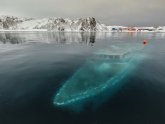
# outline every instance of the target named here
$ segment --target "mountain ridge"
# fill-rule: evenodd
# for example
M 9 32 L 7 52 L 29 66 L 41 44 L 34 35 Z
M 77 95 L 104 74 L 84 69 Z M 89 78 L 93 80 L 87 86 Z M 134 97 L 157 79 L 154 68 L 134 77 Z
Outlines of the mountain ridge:
M 96 19 L 92 17 L 85 18 L 73 19 L 63 18 L 57 17 L 59 18 L 54 17 L 48 18 L 39 19 L 31 18 L 22 18 L 11 16 L 1 16 L 0 19 L 0 29 L 3 30 L 37 30 L 41 29 L 51 31 L 100 31 L 100 30 L 104 31 L 108 31 L 108 29 L 104 24 L 100 24 Z
M 13 16 L 0 16 L 0 31 L 55 31 L 60 32 L 58 31 L 71 32 L 165 32 L 165 26 L 161 27 L 161 26 L 154 28 L 156 27 L 135 27 L 117 26 L 106 26 L 106 25 L 101 23 L 94 18 L 95 17 L 81 18 L 73 19 L 57 17 L 43 18 L 40 19 L 34 18 L 19 17 Z

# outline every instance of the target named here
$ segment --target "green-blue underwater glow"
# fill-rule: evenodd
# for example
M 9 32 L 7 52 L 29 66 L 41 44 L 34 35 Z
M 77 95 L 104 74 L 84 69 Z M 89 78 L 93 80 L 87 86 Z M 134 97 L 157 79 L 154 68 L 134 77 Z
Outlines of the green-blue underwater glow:
M 96 98 L 102 94 L 106 94 L 100 96 L 102 97 L 106 97 L 111 95 L 116 91 L 117 91 L 119 87 L 123 85 L 124 80 L 123 82 L 124 77 L 125 77 L 136 68 L 138 64 L 142 59 L 142 55 L 138 54 L 137 49 L 128 49 L 128 46 L 119 50 L 120 46 L 114 46 L 110 48 L 108 53 L 107 49 L 100 52 L 95 53 L 94 57 L 90 58 L 85 64 L 72 75 L 72 77 L 67 80 L 59 90 L 55 96 L 53 103 L 57 106 L 63 107 L 70 106 L 75 107 L 73 106 L 78 104 L 82 107 L 86 100 L 87 101 L 93 100 L 94 96 Z M 100 102 L 99 99 L 95 102 Z M 141 46 L 140 49 L 142 48 Z

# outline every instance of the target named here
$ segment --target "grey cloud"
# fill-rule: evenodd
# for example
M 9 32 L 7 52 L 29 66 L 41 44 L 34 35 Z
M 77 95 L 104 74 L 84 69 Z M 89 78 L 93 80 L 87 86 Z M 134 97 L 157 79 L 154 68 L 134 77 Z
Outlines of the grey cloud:
M 147 25 L 145 26 L 156 25 L 165 25 L 165 13 L 164 15 L 165 7 L 164 8 L 165 1 L 163 0 L 0 0 L 0 12 L 3 13 L 9 13 L 15 15 L 27 16 L 38 17 L 53 17 L 51 16 L 60 17 L 67 17 L 72 18 L 87 17 L 92 16 L 96 18 L 102 22 L 111 25 L 128 25 L 132 26 L 136 25 L 141 26 Z

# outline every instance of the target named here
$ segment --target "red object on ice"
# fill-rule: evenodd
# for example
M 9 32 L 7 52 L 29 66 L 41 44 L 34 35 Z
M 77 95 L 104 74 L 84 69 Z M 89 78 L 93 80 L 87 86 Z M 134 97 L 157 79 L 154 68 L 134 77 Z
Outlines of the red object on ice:
M 143 44 L 145 45 L 149 42 L 147 40 L 143 40 Z

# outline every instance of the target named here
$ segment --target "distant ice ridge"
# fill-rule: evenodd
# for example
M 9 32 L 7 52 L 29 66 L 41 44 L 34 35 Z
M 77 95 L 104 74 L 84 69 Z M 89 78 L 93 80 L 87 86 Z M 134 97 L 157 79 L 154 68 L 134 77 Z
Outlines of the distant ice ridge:
M 54 18 L 56 17 L 50 18 L 37 19 L 33 18 L 25 18 L 10 16 L 0 16 L 0 31 L 55 31 L 74 32 L 93 32 L 91 31 L 98 32 L 138 32 L 138 31 L 142 32 L 146 32 L 150 31 L 155 32 L 165 32 L 165 27 L 156 27 L 158 28 L 150 27 L 141 27 L 139 31 L 137 26 L 133 28 L 131 27 L 117 26 L 106 26 L 105 24 L 99 23 L 96 19 L 92 17 L 75 19 L 61 18 Z
M 76 32 L 83 31 L 87 32 L 96 31 L 109 31 L 109 29 L 104 25 L 97 22 L 95 18 L 91 17 L 87 18 L 82 18 L 71 20 L 72 19 L 54 18 L 45 18 L 41 19 L 25 18 L 20 18 L 12 16 L 1 16 L 0 19 L 0 30 L 2 31 L 9 30 L 7 31 L 17 30 L 21 31 L 25 30 L 30 31 L 30 30 L 35 31 L 39 30 L 46 31 L 61 31 Z

